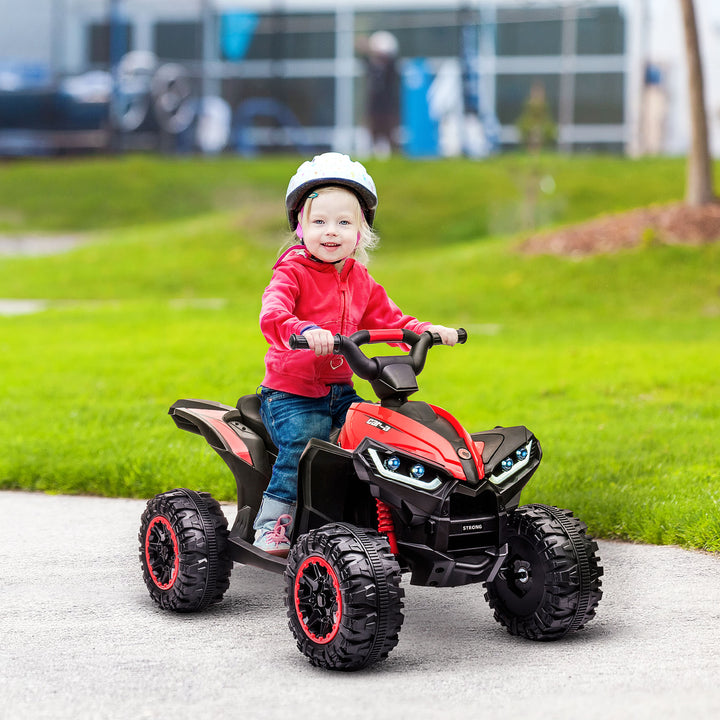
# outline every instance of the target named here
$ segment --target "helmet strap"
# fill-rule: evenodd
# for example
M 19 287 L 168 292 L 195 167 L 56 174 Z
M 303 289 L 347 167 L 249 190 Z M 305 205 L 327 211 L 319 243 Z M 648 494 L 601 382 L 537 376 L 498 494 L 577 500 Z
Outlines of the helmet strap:
M 302 219 L 303 213 L 304 208 L 301 208 L 298 214 L 297 227 L 296 225 L 295 233 L 298 238 L 302 240 L 304 236 L 304 234 L 301 223 Z

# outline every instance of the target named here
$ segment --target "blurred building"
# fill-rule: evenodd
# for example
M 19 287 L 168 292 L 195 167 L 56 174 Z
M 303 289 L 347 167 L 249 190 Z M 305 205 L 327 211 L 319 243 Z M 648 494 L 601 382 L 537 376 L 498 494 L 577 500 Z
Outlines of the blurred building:
M 44 138 L 49 152 L 54 144 L 87 149 L 115 146 L 217 151 L 225 148 L 244 153 L 331 148 L 360 154 L 369 149 L 364 113 L 366 73 L 356 41 L 381 29 L 396 37 L 402 96 L 401 146 L 408 154 L 479 153 L 518 144 L 517 120 L 533 87 L 542 86 L 557 127 L 557 142 L 561 150 L 680 154 L 689 144 L 684 48 L 678 0 L 332 0 L 35 0 L 25 3 L 0 0 L 0 147 L 22 153 Z M 715 0 L 695 0 L 704 61 L 708 116 L 714 153 L 720 156 L 720 4 Z M 457 132 L 460 126 L 473 129 L 475 141 L 445 142 L 441 134 Z

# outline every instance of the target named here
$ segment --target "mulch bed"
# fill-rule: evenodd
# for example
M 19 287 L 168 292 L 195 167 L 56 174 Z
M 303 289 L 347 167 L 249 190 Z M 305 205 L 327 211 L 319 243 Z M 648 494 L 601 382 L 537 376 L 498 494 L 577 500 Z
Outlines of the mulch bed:
M 551 231 L 536 234 L 523 241 L 520 247 L 521 251 L 530 254 L 545 254 L 566 255 L 579 257 L 600 253 L 610 253 L 618 250 L 657 243 L 670 244 L 688 244 L 697 245 L 720 241 L 720 202 L 698 206 L 691 206 L 680 203 L 642 208 L 623 213 L 605 216 L 583 223 Z

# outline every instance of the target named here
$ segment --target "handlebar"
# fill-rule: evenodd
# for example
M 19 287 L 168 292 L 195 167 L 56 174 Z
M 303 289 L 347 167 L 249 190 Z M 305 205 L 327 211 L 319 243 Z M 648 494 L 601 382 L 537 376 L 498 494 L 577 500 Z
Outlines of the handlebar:
M 358 377 L 370 381 L 377 379 L 382 371 L 383 365 L 379 358 L 369 358 L 359 347 L 365 344 L 398 342 L 410 345 L 409 361 L 416 375 L 422 372 L 430 346 L 443 344 L 439 334 L 428 331 L 419 334 L 406 329 L 382 329 L 380 330 L 360 330 L 349 336 L 335 334 L 333 352 L 344 356 L 350 368 Z M 306 338 L 301 335 L 293 334 L 289 340 L 289 347 L 294 350 L 310 349 Z M 458 328 L 458 343 L 463 344 L 467 339 L 466 329 Z

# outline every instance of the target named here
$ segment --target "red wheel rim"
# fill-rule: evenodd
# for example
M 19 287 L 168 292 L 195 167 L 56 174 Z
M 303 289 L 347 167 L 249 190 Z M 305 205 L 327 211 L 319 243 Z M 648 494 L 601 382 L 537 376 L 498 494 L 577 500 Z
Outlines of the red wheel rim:
M 163 516 L 156 516 L 151 521 L 146 532 L 145 545 L 145 555 L 146 565 L 153 583 L 161 590 L 168 590 L 173 586 L 178 576 L 179 564 L 179 548 L 176 534 L 167 518 Z
M 297 571 L 294 586 L 294 598 L 296 615 L 303 630 L 309 639 L 318 644 L 323 645 L 331 642 L 339 631 L 342 614 L 342 598 L 339 581 L 336 572 L 326 560 L 318 556 L 310 556 L 303 561 Z

